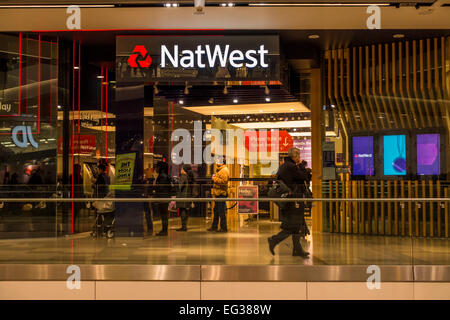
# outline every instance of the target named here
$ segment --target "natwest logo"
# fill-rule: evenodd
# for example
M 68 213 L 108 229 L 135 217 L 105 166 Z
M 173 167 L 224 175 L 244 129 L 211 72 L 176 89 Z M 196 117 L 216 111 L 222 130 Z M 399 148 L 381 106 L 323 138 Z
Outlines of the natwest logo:
M 165 45 L 161 45 L 161 66 L 162 68 L 166 67 L 166 62 L 169 60 L 173 67 L 194 68 L 194 67 L 201 68 L 214 67 L 218 64 L 222 67 L 226 68 L 228 63 L 235 68 L 240 68 L 244 66 L 248 68 L 253 68 L 259 66 L 265 68 L 269 66 L 265 59 L 269 52 L 264 45 L 260 45 L 258 50 L 250 50 L 244 51 L 236 49 L 231 51 L 229 45 L 222 46 L 218 44 L 213 46 L 207 45 L 198 45 L 196 50 L 180 50 L 179 45 L 174 45 L 172 51 Z
M 128 64 L 132 67 L 138 67 L 145 68 L 150 66 L 152 62 L 151 56 L 146 53 L 148 53 L 144 45 L 136 45 L 134 49 L 133 48 L 133 52 L 128 59 Z

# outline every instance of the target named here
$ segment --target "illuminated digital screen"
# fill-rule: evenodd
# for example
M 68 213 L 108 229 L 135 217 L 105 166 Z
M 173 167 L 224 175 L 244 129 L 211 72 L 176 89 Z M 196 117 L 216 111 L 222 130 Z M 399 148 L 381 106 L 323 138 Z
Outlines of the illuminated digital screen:
M 384 175 L 406 175 L 407 168 L 406 149 L 406 135 L 388 135 L 383 137 Z
M 417 137 L 417 175 L 440 175 L 440 134 L 418 134 Z
M 353 175 L 363 175 L 370 176 L 374 175 L 374 167 L 373 136 L 362 136 L 360 137 L 353 137 L 352 143 L 353 153 L 352 151 L 353 165 Z

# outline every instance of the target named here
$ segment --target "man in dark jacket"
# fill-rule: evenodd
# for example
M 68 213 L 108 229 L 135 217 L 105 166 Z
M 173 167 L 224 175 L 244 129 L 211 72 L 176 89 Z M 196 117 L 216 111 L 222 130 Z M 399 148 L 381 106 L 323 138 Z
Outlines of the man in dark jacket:
M 94 183 L 94 196 L 97 198 L 104 198 L 107 196 L 109 189 L 110 180 L 106 172 L 106 165 L 102 163 L 101 162 L 98 166 L 98 176 Z
M 304 218 L 304 206 L 303 202 L 296 203 L 294 202 L 289 202 L 284 209 L 281 210 L 281 227 L 282 231 L 268 239 L 269 249 L 274 256 L 274 247 L 282 241 L 291 235 L 292 235 L 293 247 L 293 256 L 299 256 L 304 258 L 308 257 L 309 253 L 304 251 L 300 243 L 300 232 L 303 228 Z M 277 180 L 281 180 L 290 188 L 291 192 L 290 197 L 297 198 L 301 197 L 302 188 L 307 177 L 303 171 L 299 169 L 298 164 L 300 160 L 300 151 L 296 148 L 291 148 L 288 152 L 288 156 L 285 160 L 284 164 L 280 166 L 277 175 Z
M 168 173 L 168 164 L 162 161 L 158 161 L 156 167 L 158 175 L 155 181 L 155 191 L 154 198 L 171 198 L 171 180 Z M 156 236 L 168 236 L 168 202 L 155 202 L 153 206 L 154 210 L 154 213 L 159 213 L 162 221 L 162 230 Z

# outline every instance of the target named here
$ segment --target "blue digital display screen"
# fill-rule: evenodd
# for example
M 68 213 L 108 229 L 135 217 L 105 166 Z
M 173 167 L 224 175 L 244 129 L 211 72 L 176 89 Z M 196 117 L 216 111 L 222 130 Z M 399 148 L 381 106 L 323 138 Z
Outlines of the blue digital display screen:
M 407 170 L 406 147 L 406 135 L 387 135 L 383 137 L 384 175 L 406 175 Z

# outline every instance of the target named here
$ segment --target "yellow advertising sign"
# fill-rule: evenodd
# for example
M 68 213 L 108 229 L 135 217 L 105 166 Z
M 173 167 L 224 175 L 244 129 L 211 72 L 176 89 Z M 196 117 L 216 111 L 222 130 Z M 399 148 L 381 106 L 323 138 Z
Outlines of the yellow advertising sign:
M 135 165 L 136 153 L 131 153 L 127 154 L 120 154 L 116 156 L 116 175 L 115 179 L 116 189 L 129 190 L 131 187 L 133 180 L 134 169 Z

